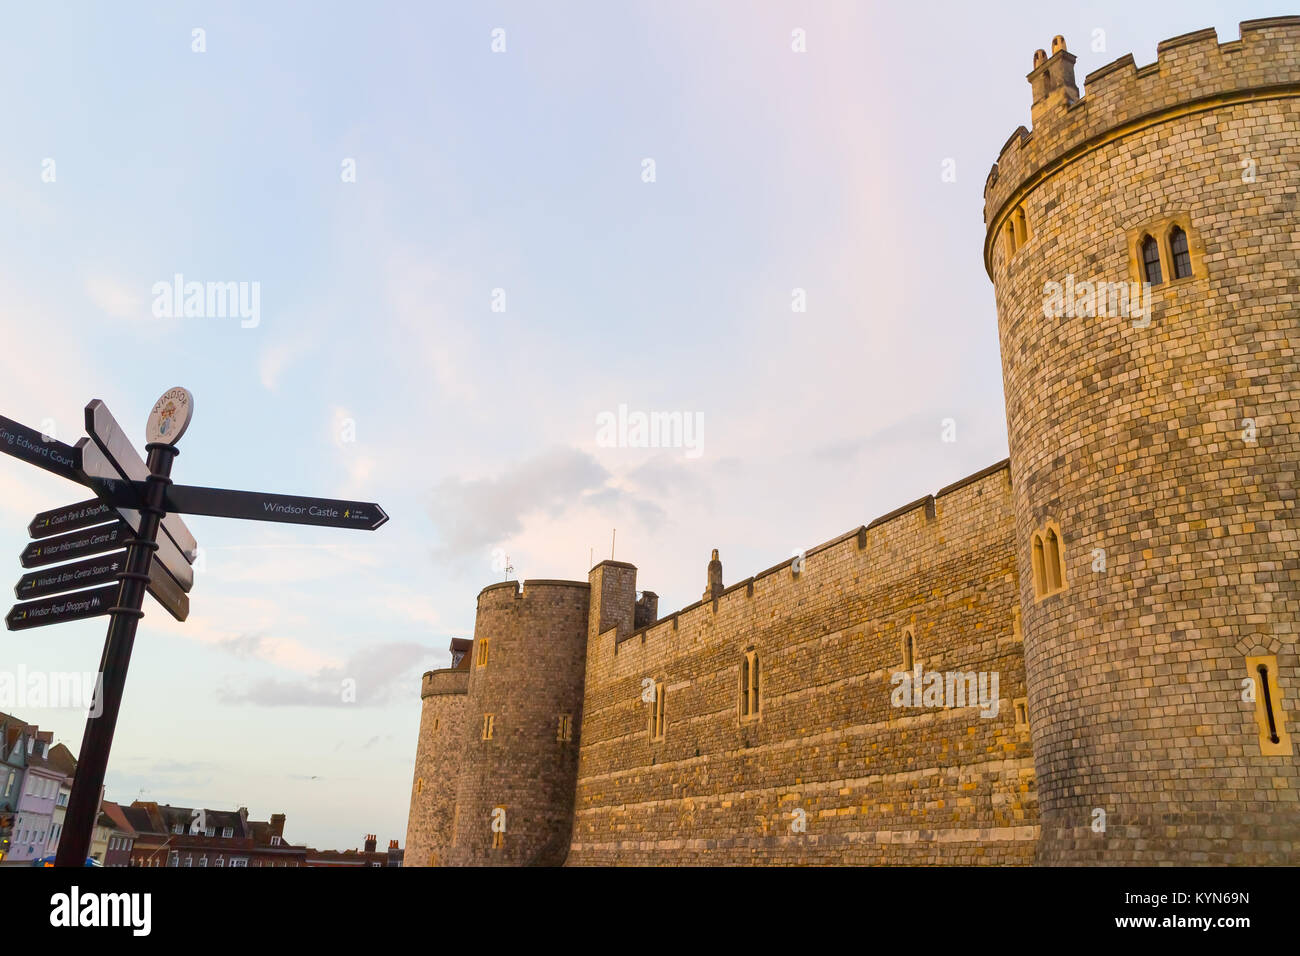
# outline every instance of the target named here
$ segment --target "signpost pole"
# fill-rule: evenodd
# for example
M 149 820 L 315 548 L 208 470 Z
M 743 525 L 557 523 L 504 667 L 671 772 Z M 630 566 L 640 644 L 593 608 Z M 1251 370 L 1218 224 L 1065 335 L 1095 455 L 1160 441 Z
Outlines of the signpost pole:
M 100 797 L 138 623 L 143 614 L 142 607 L 162 517 L 165 494 L 177 449 L 171 443 L 153 442 L 147 445 L 149 475 L 146 484 L 139 531 L 128 543 L 126 568 L 119 576 L 121 583 L 117 604 L 112 610 L 100 667 L 102 682 L 95 702 L 100 710 L 99 716 L 88 717 L 55 862 L 57 866 L 85 866 L 99 809 Z

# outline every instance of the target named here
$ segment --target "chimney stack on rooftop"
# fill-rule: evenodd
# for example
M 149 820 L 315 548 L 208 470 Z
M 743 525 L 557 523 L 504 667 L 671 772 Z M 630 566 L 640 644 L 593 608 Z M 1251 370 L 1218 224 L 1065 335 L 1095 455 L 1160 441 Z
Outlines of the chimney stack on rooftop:
M 1038 128 L 1040 116 L 1045 116 L 1049 110 L 1064 110 L 1080 98 L 1075 78 L 1074 67 L 1076 59 L 1067 49 L 1065 38 L 1059 34 L 1052 39 L 1050 58 L 1041 49 L 1035 52 L 1033 59 L 1033 69 L 1027 78 L 1031 85 L 1033 96 L 1031 114 L 1033 126 Z

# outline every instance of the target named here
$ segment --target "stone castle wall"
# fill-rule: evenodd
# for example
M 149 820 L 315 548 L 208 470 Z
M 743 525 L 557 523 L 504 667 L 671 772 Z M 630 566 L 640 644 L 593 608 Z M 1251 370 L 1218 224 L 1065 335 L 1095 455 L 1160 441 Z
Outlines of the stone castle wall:
M 1028 727 L 1018 726 L 1012 700 L 1024 696 L 1024 674 L 1017 626 L 1012 497 L 1005 464 L 808 553 L 798 575 L 788 562 L 636 632 L 630 626 L 635 570 L 626 565 L 593 569 L 593 594 L 618 602 L 621 611 L 592 606 L 592 618 L 605 617 L 611 628 L 593 632 L 588 652 L 582 747 L 570 864 L 883 863 L 1025 863 L 1032 859 L 1037 817 Z M 915 633 L 916 661 L 927 671 L 995 671 L 1000 675 L 998 716 L 983 719 L 976 708 L 893 708 L 891 675 L 902 668 L 904 628 Z M 761 707 L 757 721 L 742 721 L 739 712 L 740 660 L 749 648 L 759 654 Z M 648 678 L 665 684 L 663 741 L 652 741 L 643 682 Z M 806 832 L 792 830 L 796 809 L 804 812 Z
M 422 683 L 422 708 L 404 858 L 404 866 L 439 866 L 447 861 L 455 812 L 455 791 L 462 763 L 469 677 L 469 671 L 449 669 L 425 673 Z
M 1241 40 L 1219 45 L 1212 30 L 1161 43 L 1158 63 L 1136 70 L 1130 56 L 1089 76 L 1082 100 L 1035 103 L 1033 134 L 1017 131 L 989 180 L 987 259 L 996 290 L 1016 506 L 1016 548 L 1043 835 L 1039 858 L 1043 863 L 1300 862 L 1300 767 L 1288 742 L 1283 753 L 1262 752 L 1256 703 L 1243 699 L 1243 682 L 1254 677 L 1246 657 L 1273 655 L 1283 710 L 1295 717 L 1300 688 L 1296 641 L 1300 611 L 1300 527 L 1295 490 L 1300 469 L 1300 287 L 1300 17 L 1243 24 Z M 1127 282 L 1143 278 L 1137 248 L 1144 231 L 1166 243 L 1175 220 L 1189 233 L 1193 275 L 1175 280 L 1167 247 L 1150 316 L 1044 316 L 1045 282 Z M 1032 581 L 1030 536 L 1051 519 L 1065 539 L 1065 591 L 1039 599 Z M 1012 253 L 1004 224 L 1018 208 L 1025 212 L 1029 239 Z M 1064 52 L 1043 70 L 1062 68 Z
M 448 861 L 452 865 L 559 865 L 567 855 L 582 716 L 584 665 L 590 588 L 583 582 L 525 581 L 521 592 L 518 582 L 493 585 L 480 592 L 471 658 L 462 745 L 463 761 L 456 786 L 454 838 Z M 504 831 L 494 847 L 494 810 L 503 809 Z M 559 719 L 569 715 L 573 732 L 568 740 L 558 739 Z M 492 739 L 484 739 L 483 721 L 486 714 L 492 714 Z M 482 642 L 488 641 L 487 661 L 482 664 Z
M 1093 72 L 1080 92 L 1063 41 L 1033 63 L 1032 131 L 1016 130 L 985 184 L 986 266 L 995 285 L 1011 459 L 810 551 L 798 570 L 788 562 L 740 582 L 654 623 L 655 595 L 637 600 L 635 566 L 608 560 L 591 569 L 588 581 L 493 585 L 480 595 L 472 658 L 489 641 L 487 667 L 472 666 L 462 692 L 425 694 L 406 859 L 457 864 L 1021 863 L 1300 863 L 1300 771 L 1291 741 L 1300 694 L 1300 530 L 1295 489 L 1300 468 L 1300 288 L 1300 17 L 1243 23 L 1240 40 L 1219 44 L 1212 30 L 1164 41 L 1155 64 L 1137 69 L 1130 56 Z M 1044 315 L 1048 283 L 1142 281 L 1141 236 L 1160 238 L 1163 281 L 1152 289 L 1150 313 Z M 998 673 L 998 714 L 987 719 L 974 707 L 892 707 L 907 633 L 922 671 Z M 1045 594 L 1033 561 L 1035 533 L 1061 536 L 1063 588 Z M 760 714 L 741 720 L 739 676 L 746 653 L 760 660 Z M 1272 670 L 1276 741 L 1262 723 L 1265 704 L 1244 699 L 1262 661 Z M 1171 228 L 1187 230 L 1191 275 L 1174 278 Z M 662 740 L 653 738 L 645 682 L 664 686 Z M 491 812 L 504 806 L 507 831 L 494 847 Z M 559 714 L 572 713 L 572 740 L 555 739 Z M 481 740 L 483 713 L 495 714 L 494 740 Z

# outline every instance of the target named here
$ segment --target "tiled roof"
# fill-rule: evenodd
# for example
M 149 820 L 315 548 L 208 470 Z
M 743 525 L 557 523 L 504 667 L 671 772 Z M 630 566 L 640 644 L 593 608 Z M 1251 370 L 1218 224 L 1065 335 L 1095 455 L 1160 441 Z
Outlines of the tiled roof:
M 50 765 L 62 771 L 65 775 L 70 777 L 75 774 L 77 763 L 76 759 L 68 748 L 62 742 L 51 747 L 47 760 Z
M 137 835 L 146 834 L 152 834 L 161 835 L 162 831 L 154 829 L 154 823 L 146 807 L 133 805 L 120 808 L 126 821 Z
M 131 837 L 135 837 L 139 835 L 128 820 L 124 812 L 125 808 L 114 802 L 105 800 L 101 803 L 100 826 L 111 826 Z M 107 817 L 108 823 L 104 822 Z

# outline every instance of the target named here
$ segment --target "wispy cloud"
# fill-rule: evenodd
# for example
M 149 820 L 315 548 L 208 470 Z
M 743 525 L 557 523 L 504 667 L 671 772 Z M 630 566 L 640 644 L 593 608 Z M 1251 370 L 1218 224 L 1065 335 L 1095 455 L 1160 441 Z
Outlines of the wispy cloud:
M 472 479 L 448 478 L 434 488 L 429 511 L 441 538 L 433 556 L 439 561 L 461 560 L 500 545 L 523 530 L 526 516 L 537 513 L 552 519 L 570 509 L 582 507 L 615 508 L 626 507 L 635 511 L 643 520 L 654 520 L 660 513 L 656 505 L 614 485 L 612 474 L 588 453 L 575 448 L 552 448 L 495 477 Z
M 434 647 L 411 642 L 395 642 L 371 645 L 354 655 L 342 666 L 322 668 L 310 677 L 288 680 L 270 678 L 257 680 L 245 687 L 233 687 L 230 682 L 218 690 L 218 699 L 225 704 L 251 704 L 263 706 L 302 706 L 331 707 L 376 706 L 408 697 L 414 670 L 440 652 Z
M 104 275 L 92 275 L 86 280 L 85 287 L 87 295 L 100 310 L 115 318 L 130 320 L 149 318 L 151 314 L 149 305 L 139 290 L 112 277 Z
M 258 367 L 261 384 L 270 391 L 277 391 L 284 372 L 302 356 L 303 350 L 301 346 L 287 343 L 282 343 L 265 347 L 258 357 Z

